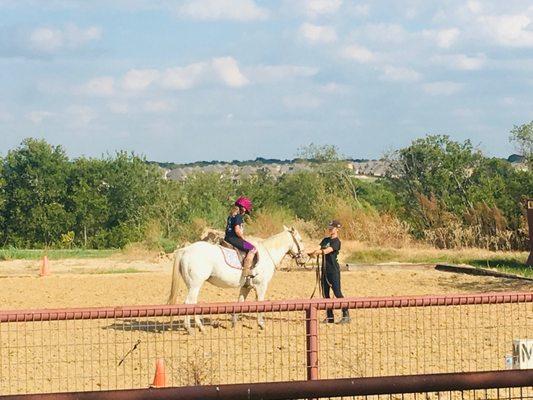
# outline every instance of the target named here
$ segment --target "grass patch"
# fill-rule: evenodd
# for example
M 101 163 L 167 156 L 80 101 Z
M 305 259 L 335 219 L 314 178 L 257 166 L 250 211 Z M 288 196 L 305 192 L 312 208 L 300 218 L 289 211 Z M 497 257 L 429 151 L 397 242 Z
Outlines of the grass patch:
M 120 250 L 112 249 L 99 250 L 89 249 L 51 249 L 47 250 L 39 249 L 23 249 L 7 248 L 5 249 L 0 249 L 0 261 L 13 260 L 34 260 L 41 259 L 46 254 L 48 255 L 49 259 L 54 260 L 72 258 L 105 258 L 120 252 Z
M 407 263 L 428 264 L 446 263 L 453 264 L 465 264 L 480 268 L 487 268 L 496 269 L 503 272 L 511 273 L 521 275 L 527 277 L 533 277 L 533 268 L 525 265 L 528 256 L 528 252 L 492 252 L 487 250 L 475 249 L 445 250 L 441 250 L 429 248 L 401 248 L 397 249 L 385 248 L 362 248 L 351 253 L 346 260 L 348 263 L 361 264 L 373 264 L 391 262 Z

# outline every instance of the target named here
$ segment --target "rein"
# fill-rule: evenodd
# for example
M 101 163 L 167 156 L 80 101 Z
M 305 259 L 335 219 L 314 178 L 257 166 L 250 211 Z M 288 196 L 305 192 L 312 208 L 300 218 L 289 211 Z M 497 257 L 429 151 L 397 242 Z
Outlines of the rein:
M 305 262 L 300 262 L 297 260 L 301 259 L 303 254 L 302 253 L 300 245 L 297 239 L 296 239 L 292 230 L 289 230 L 290 235 L 293 241 L 296 245 L 298 251 L 296 255 L 289 253 L 292 259 L 294 259 L 297 265 L 298 266 L 305 265 Z

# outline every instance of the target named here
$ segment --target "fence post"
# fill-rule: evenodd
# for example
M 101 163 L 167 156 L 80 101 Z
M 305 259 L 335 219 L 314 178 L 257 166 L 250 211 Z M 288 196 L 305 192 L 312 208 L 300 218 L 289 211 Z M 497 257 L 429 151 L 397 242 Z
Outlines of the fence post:
M 319 378 L 318 373 L 318 315 L 317 308 L 315 305 L 311 305 L 306 310 L 306 341 L 307 363 L 307 380 L 316 380 Z
M 529 227 L 529 257 L 526 262 L 526 266 L 527 265 L 533 266 L 533 199 L 528 199 L 527 202 L 527 219 Z

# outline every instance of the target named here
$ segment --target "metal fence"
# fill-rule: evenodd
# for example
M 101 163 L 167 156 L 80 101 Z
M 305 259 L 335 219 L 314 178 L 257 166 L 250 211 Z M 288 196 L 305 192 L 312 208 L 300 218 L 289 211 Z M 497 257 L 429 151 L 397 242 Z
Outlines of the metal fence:
M 443 296 L 339 299 L 193 305 L 12 311 L 0 312 L 0 394 L 67 392 L 145 388 L 153 382 L 156 359 L 164 359 L 168 386 L 178 386 L 364 377 L 500 370 L 505 368 L 505 356 L 512 353 L 512 340 L 533 337 L 533 292 Z M 320 323 L 326 308 L 350 308 L 352 323 L 344 325 Z M 204 332 L 189 335 L 183 327 L 184 315 L 199 316 L 206 326 Z M 255 320 L 260 313 L 265 314 L 265 329 L 259 329 Z M 240 314 L 240 321 L 233 328 L 231 318 L 233 313 Z
M 533 398 L 533 369 L 523 370 L 423 375 L 368 378 L 297 381 L 205 386 L 193 386 L 177 388 L 153 389 L 141 389 L 110 391 L 0 396 L 1 400 L 134 400 L 139 399 L 148 400 L 171 399 L 188 400 L 252 400 L 325 399 L 390 400 L 394 399 L 411 400 L 456 400 L 529 399 Z

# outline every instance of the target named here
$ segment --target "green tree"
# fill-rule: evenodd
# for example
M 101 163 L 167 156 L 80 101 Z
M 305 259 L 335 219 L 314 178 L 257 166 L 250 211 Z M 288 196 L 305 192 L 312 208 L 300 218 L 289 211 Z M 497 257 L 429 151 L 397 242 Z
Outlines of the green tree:
M 298 149 L 297 156 L 304 159 L 321 163 L 326 162 L 332 162 L 339 161 L 341 158 L 339 152 L 339 150 L 336 146 L 327 144 L 325 145 L 320 145 L 313 143 L 309 144 Z
M 105 166 L 101 190 L 105 190 L 109 215 L 105 225 L 107 235 L 99 240 L 105 245 L 113 247 L 122 247 L 128 243 L 142 240 L 147 224 L 153 216 L 153 207 L 157 204 L 158 186 L 159 182 L 162 178 L 162 171 L 156 166 L 147 164 L 145 160 L 135 155 L 124 152 L 119 152 L 113 157 L 105 160 Z
M 326 194 L 324 179 L 318 173 L 309 171 L 301 171 L 291 174 L 286 174 L 280 179 L 278 188 L 280 193 L 280 201 L 282 205 L 292 210 L 297 217 L 307 220 L 320 220 L 320 216 L 322 208 L 326 199 L 325 192 Z
M 106 168 L 107 164 L 105 160 L 79 158 L 73 162 L 67 179 L 68 187 L 68 192 L 67 209 L 72 216 L 73 214 L 75 220 L 73 230 L 75 234 L 75 244 L 87 247 L 95 247 L 94 238 L 104 236 L 107 222 L 110 218 L 109 201 L 107 194 L 109 185 L 106 181 Z
M 411 145 L 396 152 L 390 157 L 391 167 L 389 176 L 394 191 L 399 195 L 405 211 L 415 225 L 427 226 L 428 222 L 420 205 L 419 199 L 421 194 L 427 198 L 434 197 L 439 200 L 446 209 L 456 214 L 462 214 L 465 210 L 474 207 L 468 195 L 468 189 L 472 184 L 472 174 L 482 161 L 482 154 L 472 146 L 471 142 L 467 140 L 463 143 L 452 141 L 449 136 L 441 135 L 431 135 L 424 138 L 413 141 Z
M 510 133 L 510 141 L 515 143 L 517 147 L 518 151 L 520 151 L 523 156 L 525 156 L 531 166 L 533 163 L 533 119 L 531 122 L 518 126 L 514 126 Z
M 60 235 L 68 231 L 72 223 L 72 217 L 65 208 L 65 204 L 67 189 L 67 178 L 70 167 L 67 156 L 61 146 L 52 146 L 42 140 L 32 139 L 25 139 L 19 148 L 9 151 L 3 162 L 2 174 L 3 178 L 2 192 L 4 197 L 3 216 L 3 239 L 5 244 L 20 246 L 37 246 L 50 245 L 60 240 Z

